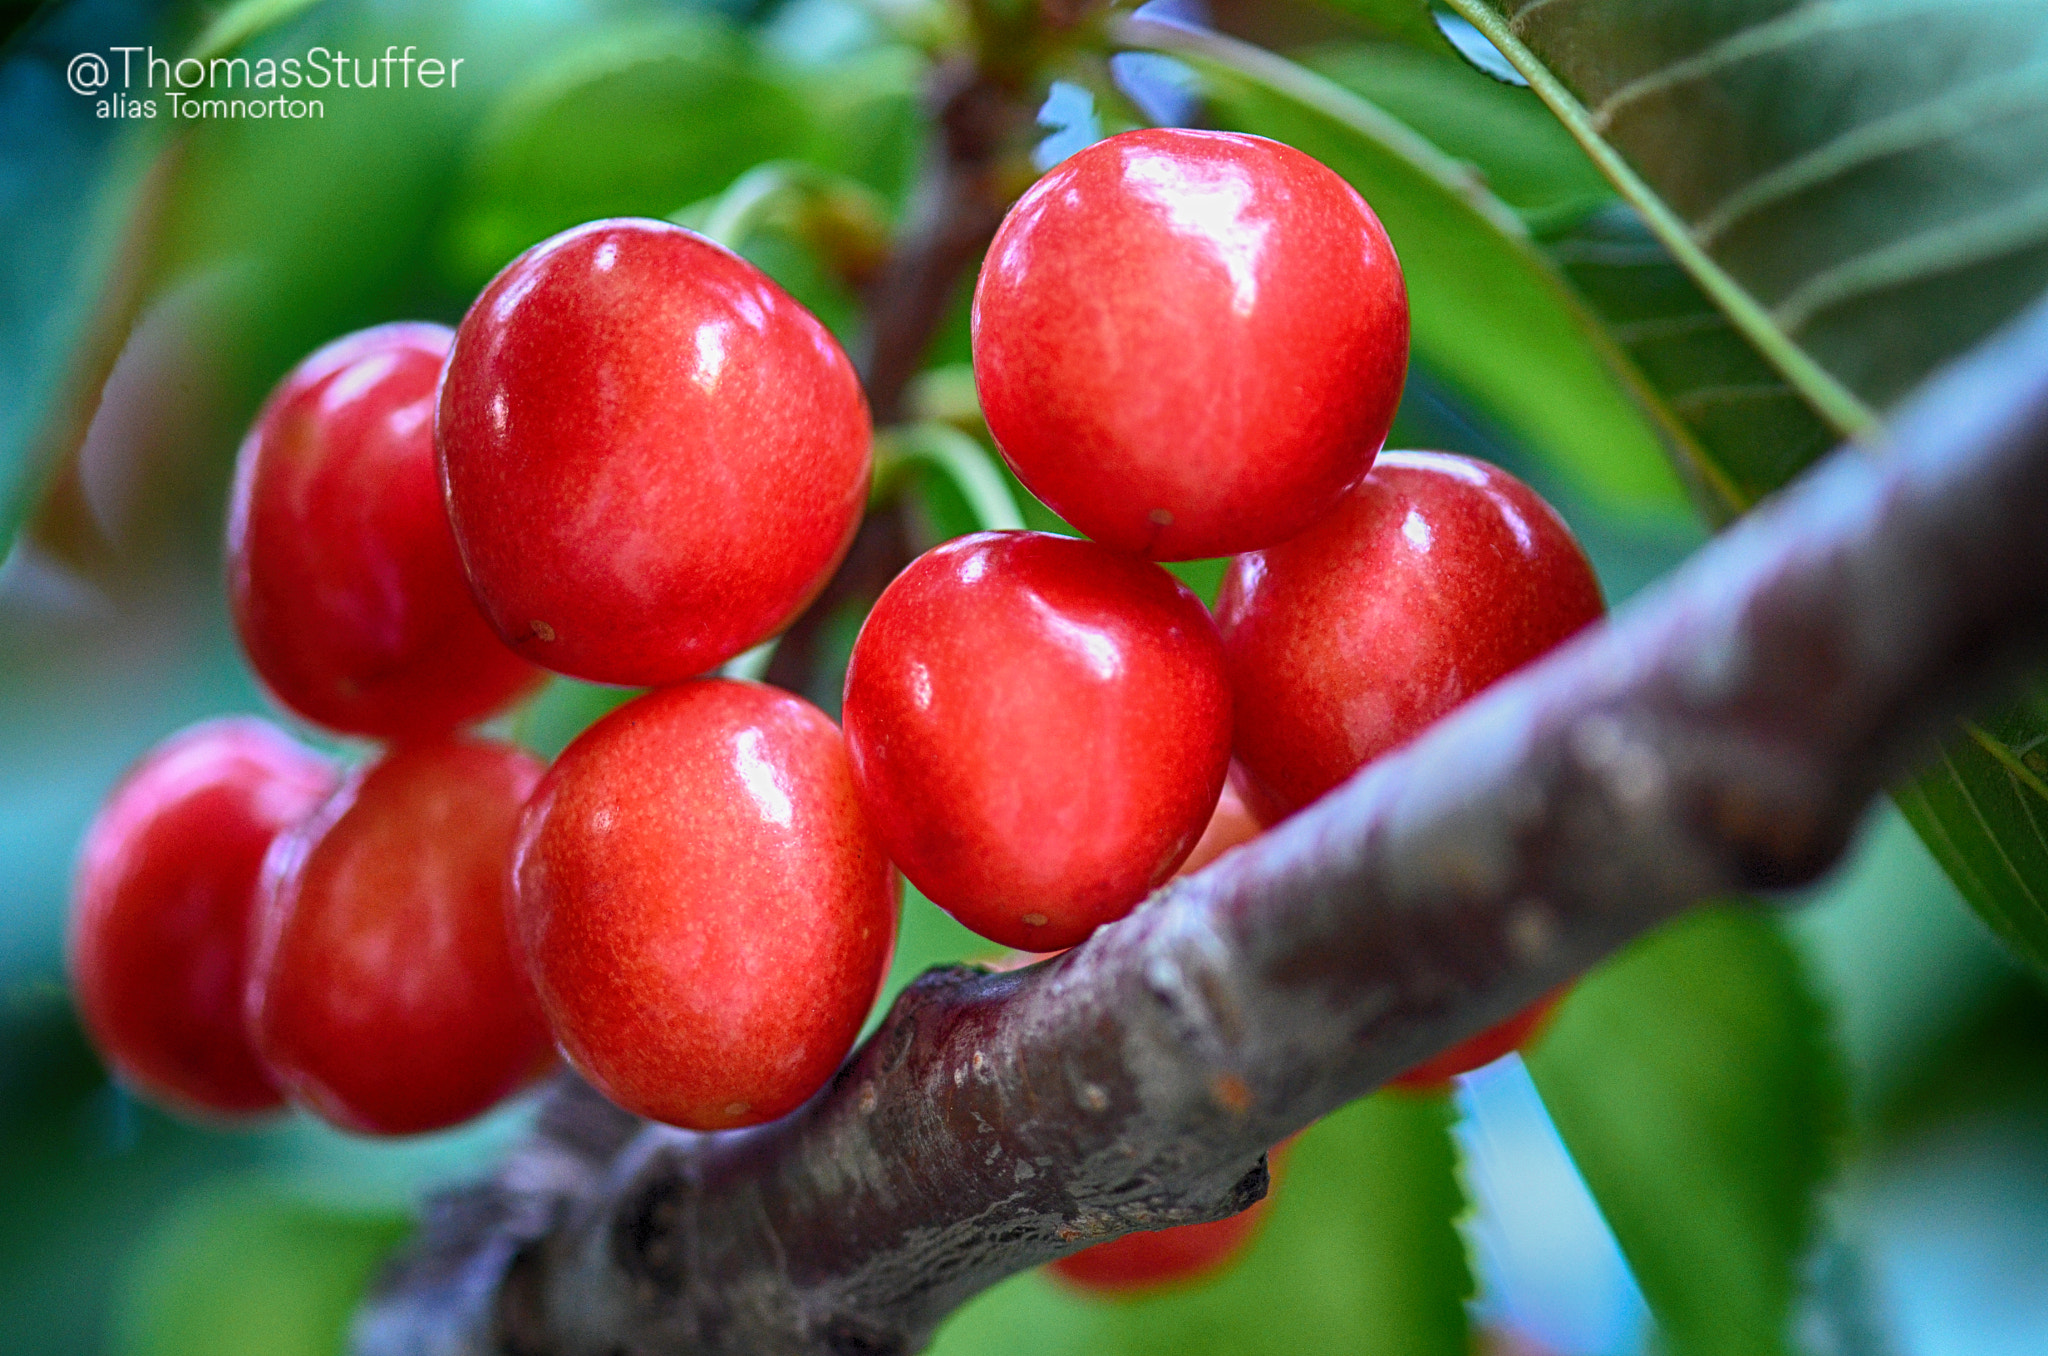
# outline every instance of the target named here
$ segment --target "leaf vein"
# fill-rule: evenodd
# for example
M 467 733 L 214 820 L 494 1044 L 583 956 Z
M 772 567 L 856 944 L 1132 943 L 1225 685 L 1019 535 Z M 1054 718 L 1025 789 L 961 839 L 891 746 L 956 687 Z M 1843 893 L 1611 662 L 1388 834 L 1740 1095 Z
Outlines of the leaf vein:
M 1944 754 L 1944 760 L 1948 765 L 1963 799 L 1980 826 L 1986 839 L 1996 851 L 1998 858 L 2042 923 L 2044 930 L 2048 930 L 2048 910 L 2019 871 L 1982 810 L 1977 799 L 1948 755 Z
M 2048 189 L 2043 187 L 1998 211 L 1948 222 L 1872 250 L 1813 276 L 1770 309 L 1773 319 L 1786 334 L 1798 334 L 1820 313 L 1862 296 L 2008 254 L 2048 238 Z
M 1633 321 L 1617 322 L 1611 326 L 1612 334 L 1626 346 L 1694 335 L 1719 330 L 1729 330 L 1733 328 L 1725 315 L 1716 311 L 1647 318 Z
M 1754 179 L 1732 193 L 1694 226 L 1694 239 L 1707 248 L 1737 222 L 1769 206 L 1886 157 L 1955 138 L 1988 124 L 2048 106 L 2048 64 L 2037 63 L 1987 78 L 1849 130 Z
M 1796 396 L 1785 383 L 1772 381 L 1759 383 L 1734 383 L 1700 388 L 1672 398 L 1670 403 L 1675 411 L 1686 417 L 1694 417 L 1715 406 L 1790 397 Z
M 1755 58 L 1780 53 L 1810 41 L 1870 27 L 1908 20 L 1924 13 L 1955 9 L 1960 0 L 1811 0 L 1762 23 L 1736 31 L 1693 54 L 1632 79 L 1607 95 L 1590 113 L 1594 128 L 1605 133 L 1618 111 L 1650 95 L 1706 77 Z M 2012 3 L 2016 0 L 1963 0 L 1967 3 L 1996 7 Z

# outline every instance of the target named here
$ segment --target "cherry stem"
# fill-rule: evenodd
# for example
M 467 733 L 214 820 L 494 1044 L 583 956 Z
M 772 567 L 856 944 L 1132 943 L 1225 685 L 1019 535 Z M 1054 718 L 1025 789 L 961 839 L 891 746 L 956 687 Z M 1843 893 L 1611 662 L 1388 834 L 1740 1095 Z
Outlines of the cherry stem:
M 945 423 L 927 421 L 891 429 L 879 437 L 872 500 L 885 500 L 897 492 L 905 475 L 920 462 L 944 474 L 963 495 L 980 530 L 1022 530 L 1025 526 L 1024 516 L 1009 485 L 980 443 L 965 433 Z

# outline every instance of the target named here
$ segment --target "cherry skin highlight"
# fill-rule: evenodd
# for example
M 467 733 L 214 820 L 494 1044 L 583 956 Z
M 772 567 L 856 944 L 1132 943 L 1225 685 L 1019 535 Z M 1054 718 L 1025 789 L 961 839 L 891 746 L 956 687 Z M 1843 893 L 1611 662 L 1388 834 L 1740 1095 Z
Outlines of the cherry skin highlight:
M 1275 545 L 1322 518 L 1367 471 L 1389 430 L 1406 371 L 1409 329 L 1405 285 L 1392 247 L 1370 206 L 1333 171 L 1300 151 L 1259 137 L 1181 129 L 1148 129 L 1115 135 L 1067 158 L 1014 205 L 986 255 L 973 302 L 973 359 L 982 409 L 1006 460 L 1026 486 L 1084 534 L 1116 550 L 1166 561 L 1218 556 Z
M 751 264 L 695 233 L 657 221 L 624 219 L 589 222 L 538 244 L 514 261 L 485 288 L 460 325 L 441 394 L 435 431 L 448 510 L 474 592 L 505 642 L 534 662 L 581 679 L 636 686 L 666 685 L 704 672 L 781 630 L 819 590 L 851 542 L 870 486 L 871 432 L 865 400 L 852 367 L 825 327 Z
M 1450 1091 L 1453 1078 L 1483 1067 L 1528 1044 L 1542 1028 L 1564 994 L 1560 991 L 1542 998 L 1514 1016 L 1417 1065 L 1388 1082 L 1387 1086 L 1413 1093 L 1440 1094 Z
M 1252 813 L 1269 825 L 1309 803 L 1493 682 L 1541 655 L 1604 614 L 1594 571 L 1562 520 L 1527 485 L 1487 463 L 1445 453 L 1387 453 L 1335 513 L 1286 543 L 1231 562 L 1216 607 L 1235 697 L 1236 783 Z
M 245 1013 L 258 1048 L 292 1099 L 338 1126 L 364 1134 L 397 1135 L 441 1129 L 471 1119 L 518 1089 L 543 1068 L 551 1041 L 509 927 L 507 867 L 520 811 L 543 769 L 525 750 L 493 741 L 453 738 L 402 747 L 355 773 L 302 825 L 279 839 L 265 864 Z
M 337 780 L 330 763 L 263 720 L 239 717 L 204 722 L 174 735 L 149 752 L 111 793 L 86 833 L 74 885 L 68 949 L 75 999 L 88 1034 L 120 1080 L 154 1102 L 201 1118 L 242 1116 L 275 1109 L 284 1099 L 245 1035 L 242 1007 L 251 913 L 264 855 L 280 832 L 313 811 Z
M 877 994 L 894 945 L 898 889 L 893 870 L 859 806 L 841 733 L 823 713 L 796 696 L 760 684 L 708 679 L 660 690 L 634 700 L 595 724 L 564 751 L 533 798 L 522 825 L 514 863 L 517 926 L 546 1010 L 565 1056 L 595 1087 L 627 1110 L 685 1128 L 708 1130 L 763 1123 L 792 1111 L 827 1081 L 849 1050 Z
M 433 420 L 436 389 L 454 334 L 443 326 L 401 322 L 339 338 L 300 363 L 275 389 L 241 447 L 230 502 L 226 551 L 231 609 L 246 652 L 266 687 L 291 710 L 334 731 L 382 737 L 427 737 L 489 715 L 532 687 L 543 675 L 502 645 L 472 599 L 449 527 L 434 461 Z
M 1214 624 L 1197 598 L 1164 570 L 1081 540 L 1038 533 L 994 532 L 959 538 L 920 557 L 883 592 L 856 641 L 847 672 L 843 719 L 862 799 L 892 859 L 928 897 L 981 936 L 1022 951 L 1045 952 L 1076 945 L 1098 926 L 1120 917 L 1171 874 L 1194 846 L 1218 799 L 1228 766 L 1231 700 Z

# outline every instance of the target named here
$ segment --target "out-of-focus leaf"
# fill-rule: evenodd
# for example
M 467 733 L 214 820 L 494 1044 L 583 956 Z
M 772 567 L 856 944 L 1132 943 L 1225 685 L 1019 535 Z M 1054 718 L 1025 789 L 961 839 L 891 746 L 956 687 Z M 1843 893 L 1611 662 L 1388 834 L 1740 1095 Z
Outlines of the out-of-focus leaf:
M 1777 486 L 1828 445 L 1827 432 L 1854 433 L 1945 362 L 1984 339 L 2048 286 L 2048 56 L 2037 0 L 1890 0 L 1865 6 L 1773 0 L 1706 8 L 1680 0 L 1448 0 L 1510 59 L 1635 207 L 1699 295 L 1688 297 L 1667 263 L 1579 279 L 1621 323 L 1617 331 L 1661 388 L 1685 435 L 1670 440 L 1733 512 Z M 2021 903 L 2048 896 L 2048 874 L 2027 800 L 1995 796 L 1998 738 L 1956 740 L 1942 768 L 1901 798 L 1917 830 L 1985 921 L 2037 966 L 2043 951 L 2020 934 Z M 1561 246 L 1584 265 L 1616 244 L 1591 240 Z M 1618 247 L 1647 259 L 1643 241 Z
M 1309 70 L 1211 33 L 1134 19 L 1117 30 L 1124 41 L 1179 56 L 1203 72 L 1211 109 L 1229 126 L 1286 141 L 1320 158 L 1358 187 L 1384 223 L 1401 260 L 1408 287 L 1415 359 L 1454 384 L 1607 506 L 1637 509 L 1674 503 L 1678 492 L 1656 431 L 1630 390 L 1633 368 L 1537 247 L 1519 218 L 1468 168 L 1374 104 Z M 1485 76 L 1447 63 L 1462 77 L 1483 81 Z
M 551 761 L 586 728 L 639 694 L 637 689 L 609 687 L 554 675 L 512 716 L 510 737 Z
M 116 1356 L 340 1356 L 351 1313 L 379 1261 L 401 1240 L 409 1225 L 403 1213 L 340 1213 L 285 1200 L 254 1186 L 203 1189 L 174 1208 L 133 1261 L 127 1291 L 116 1320 Z
M 1966 725 L 1963 737 L 1952 741 L 1935 767 L 1896 793 L 1898 805 L 1968 902 L 2005 943 L 2044 977 L 2048 977 L 2048 692 L 2037 689 L 2024 700 L 1980 722 Z
M 1451 50 L 1430 15 L 1428 4 L 1421 0 L 1322 0 L 1329 8 L 1364 24 L 1377 34 L 1438 53 Z
M 900 207 L 908 197 L 925 145 L 928 125 L 921 93 L 927 66 L 922 55 L 907 47 L 890 46 L 799 74 L 799 88 L 811 111 L 815 136 L 805 155 L 809 160 L 864 183 Z
M 185 55 L 203 62 L 230 52 L 261 32 L 284 22 L 312 6 L 318 0 L 238 0 L 218 12 Z
M 1733 906 L 1694 911 L 1641 940 L 1583 980 L 1563 1004 L 1549 1032 L 1525 1059 L 1555 1123 L 1626 1256 L 1673 1356 L 1764 1356 L 1788 1350 L 1790 1313 L 1799 1266 L 1814 1238 L 1817 1190 L 1828 1174 L 1846 1117 L 1846 1092 L 1820 1008 L 1797 956 L 1776 922 Z
M 625 215 L 660 217 L 719 191 L 756 162 L 802 155 L 814 137 L 805 106 L 744 34 L 708 17 L 605 30 L 572 46 L 512 89 L 480 135 L 467 176 L 464 207 L 456 221 L 450 245 L 454 267 L 465 283 L 481 283 L 518 252 L 544 237 L 588 219 Z
M 1463 1248 L 1451 1221 L 1463 1208 L 1448 1131 L 1451 1113 L 1445 1099 L 1384 1094 L 1353 1103 L 1299 1137 L 1271 1194 L 1270 1214 L 1239 1262 L 1214 1278 L 1150 1297 L 1112 1300 L 1078 1295 L 1039 1273 L 1017 1278 L 971 1302 L 942 1329 L 932 1349 L 935 1356 L 1294 1356 L 1301 1352 L 1341 1352 L 1363 1356 L 1466 1356 L 1471 1349 L 1463 1303 L 1472 1288 Z
M 1538 235 L 1577 222 L 1615 198 L 1612 189 L 1578 144 L 1531 92 L 1476 75 L 1460 58 L 1393 44 L 1331 46 L 1302 54 L 1302 62 L 1387 111 L 1429 139 L 1440 150 L 1479 169 L 1489 190 L 1515 210 Z

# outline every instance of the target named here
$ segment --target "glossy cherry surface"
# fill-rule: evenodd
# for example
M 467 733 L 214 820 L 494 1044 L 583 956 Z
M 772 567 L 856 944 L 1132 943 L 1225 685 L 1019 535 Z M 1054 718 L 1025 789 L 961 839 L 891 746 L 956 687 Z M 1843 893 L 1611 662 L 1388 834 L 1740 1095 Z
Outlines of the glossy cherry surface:
M 312 818 L 279 839 L 266 862 L 246 1004 L 250 1028 L 259 1050 L 293 1100 L 341 1127 L 369 1134 L 408 1134 L 444 1128 L 478 1115 L 527 1082 L 544 1065 L 550 1041 L 528 978 L 514 950 L 508 915 L 508 864 L 519 813 L 543 770 L 537 759 L 510 744 L 464 738 L 408 745 L 353 773 Z
M 1169 560 L 1229 554 L 1276 544 L 1323 516 L 1365 474 L 1387 435 L 1405 376 L 1408 341 L 1407 296 L 1395 253 L 1372 209 L 1337 174 L 1299 150 L 1254 136 L 1154 128 L 1115 135 L 1067 158 L 1017 201 L 987 253 L 973 302 L 974 366 L 983 412 L 1003 454 L 1024 484 L 1082 532 L 1120 551 Z
M 1069 947 L 1124 913 L 1172 873 L 1200 837 L 1223 784 L 1229 757 L 1230 697 L 1215 626 L 1198 599 L 1162 569 L 1077 539 L 1023 531 L 966 536 L 929 551 L 894 580 L 876 604 L 854 646 L 846 678 L 844 720 L 862 799 L 893 860 L 928 897 L 978 933 L 1005 945 L 1039 953 Z
M 850 363 L 822 324 L 748 262 L 692 232 L 660 222 L 624 219 L 587 223 L 542 242 L 515 260 L 484 290 L 461 323 L 442 391 L 436 430 L 449 515 L 477 597 L 507 643 L 535 662 L 580 679 L 640 686 L 667 684 L 702 673 L 780 630 L 816 592 L 851 542 L 869 487 L 871 431 L 864 397 Z
M 858 804 L 841 733 L 822 712 L 796 696 L 763 685 L 711 679 L 656 691 L 627 704 L 594 725 L 565 750 L 535 795 L 521 830 L 515 865 L 518 927 L 547 1013 L 565 1054 L 582 1074 L 616 1103 L 643 1115 L 695 1130 L 771 1121 L 793 1109 L 823 1085 L 847 1054 L 876 996 L 894 944 L 898 887 L 892 868 Z
M 335 784 L 332 765 L 267 722 L 248 717 L 205 722 L 172 736 L 147 754 L 112 792 L 86 833 L 74 885 L 68 955 L 75 999 L 91 1040 L 124 1083 L 173 1109 L 210 1116 L 242 1115 L 277 1108 L 283 1098 L 247 1039 L 242 1015 L 251 912 L 264 855 L 278 833 L 310 813 Z
M 1226 573 L 1216 609 L 1236 700 L 1236 779 L 1248 805 L 1263 822 L 1272 823 L 1324 794 L 1365 763 L 1400 744 L 1488 685 L 1555 646 L 1603 614 L 1602 598 L 1593 570 L 1562 520 L 1524 483 L 1486 463 L 1446 453 L 1385 453 L 1366 480 L 1326 519 L 1279 547 L 1240 556 Z
M 490 714 L 533 685 L 542 674 L 502 645 L 471 597 L 448 523 L 433 456 L 434 395 L 454 333 L 436 324 L 383 325 L 334 341 L 299 364 L 273 392 L 240 449 L 229 509 L 227 551 L 230 602 L 243 645 L 265 686 L 293 711 L 332 730 L 385 737 L 432 735 Z
M 1411 1092 L 1442 1093 L 1450 1090 L 1453 1078 L 1483 1067 L 1528 1044 L 1540 1030 L 1563 995 L 1559 993 L 1547 996 L 1510 1018 L 1413 1067 L 1390 1081 L 1387 1086 Z

